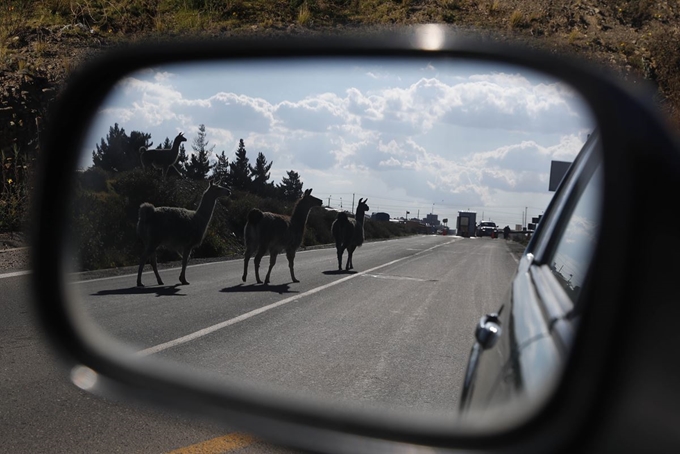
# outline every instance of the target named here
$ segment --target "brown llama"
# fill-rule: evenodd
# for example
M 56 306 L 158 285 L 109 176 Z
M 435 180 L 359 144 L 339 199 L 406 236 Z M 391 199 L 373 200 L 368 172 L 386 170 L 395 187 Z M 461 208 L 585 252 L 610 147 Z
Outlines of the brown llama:
M 185 275 L 188 259 L 193 249 L 202 243 L 213 213 L 217 198 L 229 196 L 231 191 L 210 181 L 207 189 L 203 194 L 198 207 L 196 211 L 175 207 L 155 207 L 149 203 L 140 204 L 137 228 L 137 234 L 142 239 L 144 246 L 138 270 L 137 287 L 143 287 L 141 276 L 147 258 L 149 258 L 159 286 L 164 284 L 158 272 L 156 258 L 156 249 L 162 245 L 182 253 L 182 268 L 179 279 L 182 284 L 188 285 Z
M 362 245 L 364 240 L 364 222 L 365 212 L 370 209 L 366 202 L 368 201 L 360 198 L 357 206 L 355 218 L 353 219 L 349 218 L 345 212 L 338 213 L 337 218 L 332 222 L 331 230 L 336 242 L 336 246 L 338 262 L 338 269 L 342 271 L 342 256 L 345 249 L 347 249 L 348 254 L 346 266 L 345 270 L 353 269 L 353 264 L 352 260 L 354 250 Z
M 269 285 L 271 272 L 276 262 L 277 256 L 282 250 L 286 251 L 292 281 L 296 283 L 300 281 L 294 275 L 294 260 L 296 252 L 302 241 L 307 220 L 311 208 L 322 206 L 322 200 L 311 195 L 312 189 L 308 189 L 296 203 L 291 216 L 284 215 L 267 212 L 254 208 L 249 212 L 247 221 L 244 231 L 245 247 L 244 269 L 242 280 L 246 281 L 249 258 L 255 253 L 254 263 L 257 283 L 262 283 L 259 273 L 259 268 L 262 257 L 269 251 L 270 257 L 269 268 L 264 283 Z
M 149 149 L 143 146 L 139 148 L 140 157 L 143 169 L 146 169 L 151 167 L 161 169 L 164 177 L 166 177 L 170 166 L 177 170 L 174 166 L 178 159 L 179 155 L 179 150 L 181 142 L 188 140 L 184 137 L 181 131 L 176 137 L 171 148 L 169 149 Z

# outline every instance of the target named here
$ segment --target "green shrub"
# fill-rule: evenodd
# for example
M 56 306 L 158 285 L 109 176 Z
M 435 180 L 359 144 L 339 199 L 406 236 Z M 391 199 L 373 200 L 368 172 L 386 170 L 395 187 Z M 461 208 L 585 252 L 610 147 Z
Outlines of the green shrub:
M 621 24 L 626 25 L 630 24 L 633 28 L 639 28 L 649 21 L 653 16 L 655 4 L 655 0 L 624 0 L 626 1 L 610 2 L 608 5 L 614 17 L 616 17 Z
M 173 206 L 196 210 L 208 182 L 175 178 L 164 178 L 157 172 L 145 172 L 141 168 L 109 175 L 101 170 L 89 169 L 77 176 L 80 183 L 76 190 L 72 207 L 72 229 L 77 249 L 77 256 L 82 270 L 87 270 L 136 265 L 141 253 L 142 243 L 135 233 L 139 207 L 144 201 L 157 206 Z M 272 198 L 263 198 L 243 191 L 234 191 L 230 198 L 218 200 L 208 229 L 201 245 L 193 251 L 193 258 L 231 257 L 243 254 L 243 232 L 249 211 L 254 208 L 275 213 L 291 215 L 295 203 Z M 309 213 L 303 244 L 309 246 L 334 243 L 330 227 L 336 216 L 336 212 L 315 208 Z M 406 234 L 402 225 L 386 222 L 373 222 L 367 218 L 365 222 L 366 239 L 387 238 Z M 156 254 L 159 262 L 176 260 L 180 258 L 177 252 L 159 248 Z
M 21 230 L 25 223 L 28 212 L 29 198 L 31 192 L 30 181 L 31 177 L 30 168 L 32 168 L 31 163 L 27 158 L 14 143 L 12 153 L 7 153 L 3 150 L 0 154 L 0 231 L 7 231 L 12 232 Z
M 125 216 L 125 206 L 122 200 L 118 197 L 102 194 L 97 194 L 87 191 L 77 191 L 72 206 L 72 223 L 70 227 L 76 247 L 76 256 L 82 269 L 88 270 L 130 265 L 134 263 L 132 259 L 135 245 L 135 224 Z
M 404 224 L 402 224 L 386 221 L 375 221 L 369 218 L 366 218 L 364 227 L 366 239 L 385 239 L 397 236 L 404 236 L 408 234 Z
M 107 181 L 109 177 L 108 173 L 103 169 L 99 167 L 91 167 L 85 171 L 77 174 L 78 176 L 78 181 L 82 189 L 94 192 L 104 192 L 108 191 Z
M 336 211 L 328 211 L 322 208 L 316 208 L 311 210 L 308 218 L 304 243 L 305 246 L 309 246 L 323 244 L 330 244 L 335 242 L 331 230 L 332 223 L 335 219 L 336 215 Z

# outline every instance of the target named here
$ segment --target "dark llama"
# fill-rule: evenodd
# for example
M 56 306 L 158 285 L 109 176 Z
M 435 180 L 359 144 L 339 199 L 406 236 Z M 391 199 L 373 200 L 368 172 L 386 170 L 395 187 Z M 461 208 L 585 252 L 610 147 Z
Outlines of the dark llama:
M 292 282 L 299 282 L 294 273 L 294 260 L 296 252 L 302 241 L 307 220 L 311 208 L 322 206 L 322 200 L 311 195 L 312 189 L 308 189 L 296 203 L 291 216 L 284 215 L 267 212 L 254 208 L 249 212 L 247 221 L 244 231 L 245 247 L 244 268 L 242 280 L 246 281 L 249 258 L 254 254 L 255 274 L 257 283 L 262 283 L 259 273 L 259 268 L 262 257 L 269 251 L 270 257 L 269 268 L 264 283 L 269 284 L 272 269 L 276 262 L 277 256 L 280 252 L 285 250 L 289 265 Z
M 141 277 L 144 265 L 149 258 L 159 286 L 164 284 L 157 270 L 156 249 L 161 245 L 182 254 L 182 268 L 179 279 L 182 284 L 188 285 L 185 276 L 187 263 L 192 250 L 202 243 L 213 213 L 218 198 L 229 196 L 232 191 L 210 181 L 207 189 L 203 194 L 198 207 L 195 211 L 177 207 L 155 207 L 149 203 L 140 204 L 137 228 L 137 234 L 142 239 L 144 246 L 139 266 L 136 286 L 143 287 Z
M 364 241 L 364 222 L 365 212 L 370 209 L 365 200 L 360 199 L 357 206 L 355 218 L 351 220 L 345 212 L 338 213 L 336 220 L 333 221 L 331 228 L 332 233 L 335 238 L 338 262 L 338 269 L 342 271 L 342 256 L 345 249 L 347 250 L 348 254 L 345 270 L 353 269 L 353 263 L 352 261 L 354 250 L 362 245 Z

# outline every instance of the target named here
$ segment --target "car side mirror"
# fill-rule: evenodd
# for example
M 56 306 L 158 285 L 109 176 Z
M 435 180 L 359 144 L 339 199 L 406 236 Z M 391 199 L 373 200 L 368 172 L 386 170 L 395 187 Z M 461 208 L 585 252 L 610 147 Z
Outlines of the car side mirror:
M 278 442 L 315 451 L 364 452 L 418 448 L 492 449 L 511 439 L 513 449 L 558 449 L 586 430 L 582 423 L 598 402 L 589 399 L 605 381 L 607 355 L 628 293 L 621 283 L 634 286 L 626 267 L 636 262 L 626 242 L 636 229 L 634 208 L 652 200 L 650 181 L 664 194 L 678 175 L 676 145 L 648 96 L 616 82 L 599 69 L 574 61 L 430 24 L 389 33 L 326 36 L 315 39 L 241 39 L 138 45 L 112 51 L 74 73 L 50 117 L 33 212 L 33 281 L 40 322 L 71 369 L 74 384 L 96 394 L 132 397 L 224 421 Z M 495 194 L 508 203 L 528 191 L 543 192 L 541 203 L 575 204 L 572 199 L 554 199 L 547 189 L 550 158 L 563 153 L 573 158 L 595 130 L 600 138 L 603 175 L 602 231 L 615 232 L 597 238 L 591 267 L 584 271 L 580 325 L 558 359 L 565 372 L 536 400 L 517 398 L 501 409 L 461 416 L 457 406 L 473 324 L 477 341 L 484 350 L 499 346 L 498 339 L 513 329 L 500 323 L 500 311 L 478 319 L 486 300 L 466 311 L 458 307 L 465 284 L 446 287 L 446 272 L 461 263 L 464 253 L 446 248 L 487 239 L 440 236 L 419 244 L 420 233 L 432 233 L 438 207 L 446 220 Z M 262 184 L 261 192 L 280 190 L 277 204 L 265 203 L 230 180 L 236 170 L 220 152 L 227 142 L 237 156 L 253 143 L 275 156 L 278 185 Z M 229 189 L 195 179 L 177 159 L 202 161 L 213 137 L 222 141 L 207 164 L 220 168 Z M 375 239 L 390 231 L 414 241 L 397 251 L 386 248 L 364 263 L 360 255 L 369 249 L 363 235 L 370 227 Z M 240 258 L 252 254 L 257 268 L 265 253 L 286 255 L 270 261 L 264 284 L 257 283 Z M 220 280 L 204 300 L 210 265 L 228 254 L 239 257 L 218 270 Z M 170 140 L 190 127 L 197 131 L 192 150 Z M 289 243 L 248 248 L 249 238 L 286 237 Z M 163 225 L 187 225 L 200 218 L 201 228 L 183 236 Z M 182 250 L 182 259 L 155 250 L 163 240 Z M 306 311 L 329 301 L 330 315 L 313 319 Z M 406 338 L 410 349 L 396 360 L 388 348 Z M 542 231 L 564 227 L 542 219 L 528 249 Z M 371 212 L 359 213 L 352 201 L 371 198 Z M 268 161 L 260 157 L 249 164 L 266 176 Z M 284 233 L 251 227 L 257 224 L 283 225 Z M 519 165 L 512 152 L 529 149 L 532 154 Z M 417 213 L 421 203 L 423 222 L 412 226 L 407 215 Z M 333 353 L 353 341 L 357 347 L 341 358 Z M 408 276 L 409 266 L 418 261 L 432 265 Z M 297 335 L 278 336 L 291 323 L 301 328 Z M 322 244 L 303 244 L 317 232 L 325 234 Z M 517 263 L 505 255 L 508 282 Z M 344 240 L 356 256 L 343 263 Z M 552 438 L 540 432 L 546 426 L 562 428 Z M 391 338 L 365 336 L 391 327 Z M 195 257 L 200 246 L 215 253 L 213 257 Z M 545 306 L 559 312 L 559 302 L 544 297 Z M 386 370 L 410 373 L 408 384 Z M 396 404 L 388 398 L 395 389 L 406 399 Z M 230 198 L 228 210 L 215 203 L 217 197 Z M 224 236 L 207 230 L 210 223 L 223 227 Z M 300 276 L 303 258 L 307 259 L 306 283 Z M 436 324 L 437 330 L 423 329 L 423 319 Z M 517 225 L 509 219 L 498 218 L 496 225 Z M 412 177 L 426 166 L 430 177 Z M 470 287 L 478 294 L 488 290 L 484 284 Z M 357 385 L 345 394 L 339 382 Z M 196 94 L 207 87 L 217 87 L 211 95 Z M 155 274 L 142 276 L 148 260 Z M 419 402 L 409 401 L 442 386 Z M 310 380 L 312 369 L 328 371 Z M 537 128 L 527 141 L 524 127 Z M 318 368 L 305 361 L 323 357 Z M 505 248 L 504 242 L 490 241 L 492 248 Z M 331 301 L 324 291 L 340 289 Z M 456 318 L 466 328 L 450 329 Z M 441 203 L 444 197 L 458 197 L 455 203 Z M 522 258 L 517 273 L 528 273 Z M 551 286 L 536 280 L 539 292 Z M 363 358 L 362 347 L 377 354 Z M 340 226 L 353 232 L 341 238 Z M 450 355 L 452 344 L 462 352 Z M 510 210 L 515 218 L 525 209 Z

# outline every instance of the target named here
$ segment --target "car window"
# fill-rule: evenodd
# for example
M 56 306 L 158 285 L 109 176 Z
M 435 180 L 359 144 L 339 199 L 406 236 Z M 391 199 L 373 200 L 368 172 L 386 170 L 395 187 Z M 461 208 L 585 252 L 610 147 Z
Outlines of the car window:
M 600 214 L 602 187 L 602 170 L 600 166 L 595 172 L 585 188 L 568 220 L 567 225 L 560 239 L 550 263 L 550 267 L 553 274 L 574 303 L 577 301 L 593 254 L 600 227 Z

